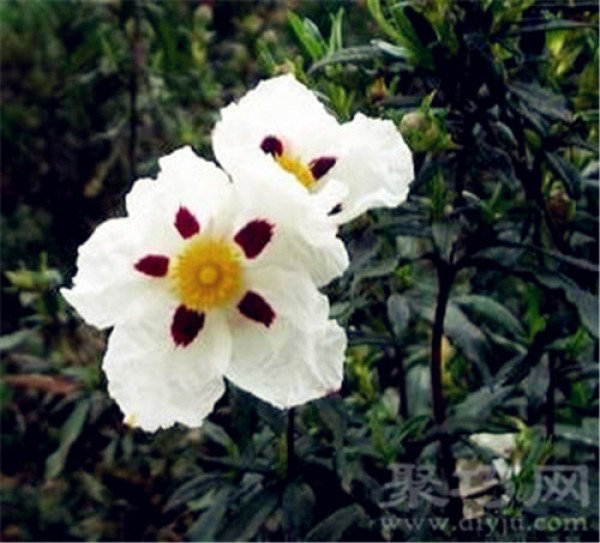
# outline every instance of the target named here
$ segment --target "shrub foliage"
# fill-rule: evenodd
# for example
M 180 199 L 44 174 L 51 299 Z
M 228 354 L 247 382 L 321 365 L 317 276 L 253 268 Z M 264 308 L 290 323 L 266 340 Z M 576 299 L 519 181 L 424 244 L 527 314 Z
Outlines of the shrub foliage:
M 575 530 L 559 532 L 563 539 L 597 541 L 598 383 L 598 5 L 587 0 L 369 0 L 353 2 L 196 2 L 7 0 L 0 5 L 2 66 L 2 303 L 2 533 L 4 540 L 379 540 L 552 539 L 566 519 L 582 519 Z M 347 329 L 350 339 L 343 390 L 284 414 L 231 387 L 202 429 L 174 428 L 149 435 L 126 427 L 107 393 L 100 366 L 106 337 L 82 324 L 56 292 L 72 273 L 76 248 L 107 215 L 116 213 L 132 179 L 156 172 L 155 158 L 185 143 L 210 156 L 210 133 L 219 109 L 262 78 L 289 71 L 317 92 L 341 121 L 359 111 L 395 121 L 415 154 L 415 178 L 408 201 L 396 209 L 370 213 L 341 229 L 353 262 L 344 277 L 328 288 L 335 316 Z M 589 501 L 574 493 L 556 500 L 531 499 L 543 473 L 553 466 L 584 468 Z M 400 466 L 427 475 L 411 500 L 401 494 Z M 481 434 L 512 434 L 512 446 L 504 459 L 476 438 Z M 485 485 L 467 480 L 475 468 L 496 465 L 497 471 Z M 502 532 L 490 528 L 497 519 L 519 519 Z M 405 519 L 449 519 L 439 526 Z

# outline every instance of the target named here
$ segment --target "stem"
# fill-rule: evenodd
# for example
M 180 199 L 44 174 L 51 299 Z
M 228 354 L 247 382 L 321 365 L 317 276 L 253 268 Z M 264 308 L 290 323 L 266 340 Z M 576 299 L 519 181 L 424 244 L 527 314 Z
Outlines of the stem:
M 399 414 L 403 419 L 407 419 L 409 415 L 408 410 L 408 399 L 406 385 L 406 378 L 404 364 L 402 357 L 399 353 L 399 349 L 397 347 L 395 358 L 395 366 L 397 369 L 398 374 L 398 378 L 399 406 Z
M 137 129 L 138 120 L 137 115 L 137 104 L 138 86 L 139 70 L 142 63 L 141 24 L 141 18 L 139 0 L 134 0 L 133 7 L 134 29 L 130 44 L 131 58 L 131 66 L 129 82 L 129 144 L 128 157 L 131 179 L 137 178 L 136 169 Z
M 294 476 L 296 465 L 296 460 L 294 446 L 295 424 L 295 408 L 289 408 L 287 415 L 287 463 L 287 479 L 291 480 Z
M 553 439 L 555 430 L 555 398 L 556 376 L 556 369 L 557 355 L 554 353 L 549 353 L 548 365 L 549 381 L 546 396 L 546 434 L 549 439 Z
M 444 327 L 444 320 L 453 279 L 453 271 L 447 263 L 443 262 L 438 262 L 437 270 L 438 272 L 438 295 L 432 333 L 431 356 L 431 367 L 430 365 L 434 421 L 437 426 L 444 427 L 446 420 L 445 403 L 442 384 L 442 343 Z
M 444 326 L 444 321 L 450 293 L 454 277 L 454 269 L 447 263 L 443 261 L 437 261 L 438 281 L 438 295 L 432 333 L 431 356 L 431 367 L 430 365 L 434 421 L 440 432 L 440 453 L 442 469 L 449 491 L 449 500 L 447 508 L 448 516 L 456 526 L 462 517 L 462 500 L 459 493 L 459 481 L 455 474 L 456 468 L 456 463 L 452 450 L 451 439 L 447 432 L 445 399 L 443 391 L 442 376 L 442 345 Z

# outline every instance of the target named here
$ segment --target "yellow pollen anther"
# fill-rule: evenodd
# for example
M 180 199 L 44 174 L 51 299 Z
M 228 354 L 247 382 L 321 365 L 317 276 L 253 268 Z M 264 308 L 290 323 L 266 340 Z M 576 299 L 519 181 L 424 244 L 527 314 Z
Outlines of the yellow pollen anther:
M 200 269 L 198 276 L 200 282 L 204 285 L 212 285 L 218 280 L 219 276 L 219 271 L 216 266 L 211 264 L 207 264 Z
M 241 293 L 243 285 L 243 274 L 240 251 L 233 244 L 220 240 L 208 238 L 202 235 L 197 235 L 190 239 L 180 254 L 174 259 L 169 271 L 169 275 L 173 289 L 183 305 L 195 311 L 202 312 L 231 303 Z
M 316 181 L 309 167 L 301 161 L 285 153 L 274 157 L 277 163 L 285 170 L 295 176 L 298 181 L 304 186 L 309 189 L 313 186 Z

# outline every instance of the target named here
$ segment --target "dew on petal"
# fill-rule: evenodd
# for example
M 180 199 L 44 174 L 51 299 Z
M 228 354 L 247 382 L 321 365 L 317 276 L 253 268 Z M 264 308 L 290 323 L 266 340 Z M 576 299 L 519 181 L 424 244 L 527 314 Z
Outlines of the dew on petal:
M 260 254 L 272 238 L 273 232 L 273 225 L 262 219 L 257 219 L 248 223 L 241 229 L 237 233 L 234 238 L 235 242 L 242 248 L 247 258 L 254 258 Z
M 200 232 L 200 224 L 194 215 L 185 207 L 180 207 L 176 215 L 175 222 L 175 226 L 182 238 L 186 239 Z
M 283 154 L 284 149 L 283 144 L 280 139 L 274 136 L 268 136 L 263 139 L 260 146 L 263 151 L 268 154 L 279 156 Z
M 186 347 L 195 339 L 204 326 L 205 317 L 204 313 L 200 313 L 189 309 L 182 305 L 176 309 L 171 326 L 171 335 L 176 346 Z
M 311 161 L 309 166 L 312 174 L 315 179 L 319 179 L 328 173 L 331 168 L 336 164 L 337 160 L 335 157 L 320 157 L 312 161 Z
M 237 307 L 241 314 L 250 319 L 263 324 L 268 328 L 272 323 L 276 315 L 270 305 L 258 294 L 252 291 L 248 291 L 239 303 Z
M 169 258 L 162 255 L 147 255 L 136 262 L 134 266 L 136 270 L 151 277 L 163 277 L 167 274 L 169 265 Z

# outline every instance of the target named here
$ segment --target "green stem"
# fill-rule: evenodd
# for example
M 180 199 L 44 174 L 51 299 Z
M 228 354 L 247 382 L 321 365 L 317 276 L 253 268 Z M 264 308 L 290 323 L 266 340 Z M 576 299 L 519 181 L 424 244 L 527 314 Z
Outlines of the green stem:
M 456 463 L 452 450 L 452 443 L 447 431 L 446 410 L 442 379 L 442 346 L 444 327 L 444 321 L 455 272 L 451 265 L 443 261 L 437 261 L 438 281 L 438 295 L 432 333 L 431 354 L 431 363 L 430 367 L 433 410 L 434 421 L 440 432 L 440 457 L 442 470 L 447 483 L 449 494 L 449 500 L 447 508 L 448 514 L 452 522 L 457 525 L 462 517 L 462 500 L 459 494 L 459 481 L 455 474 L 456 470 Z
M 296 461 L 294 445 L 295 425 L 295 408 L 290 408 L 287 413 L 287 445 L 286 449 L 287 453 L 287 479 L 291 480 L 295 473 Z

